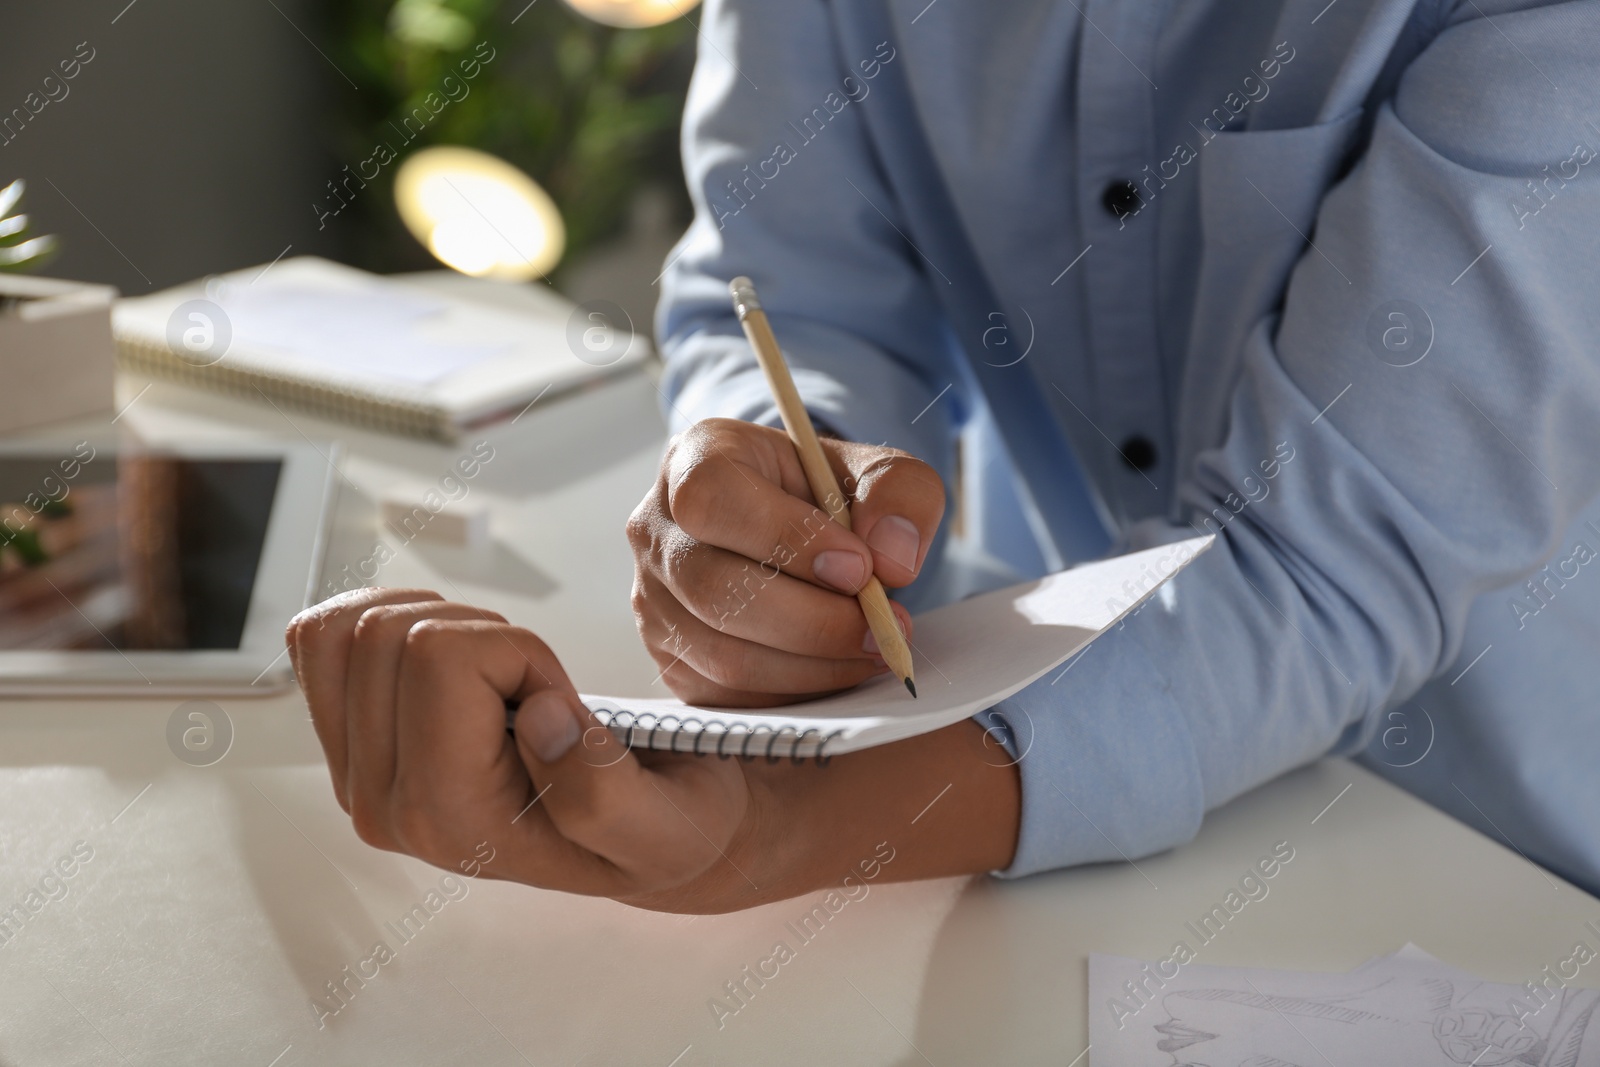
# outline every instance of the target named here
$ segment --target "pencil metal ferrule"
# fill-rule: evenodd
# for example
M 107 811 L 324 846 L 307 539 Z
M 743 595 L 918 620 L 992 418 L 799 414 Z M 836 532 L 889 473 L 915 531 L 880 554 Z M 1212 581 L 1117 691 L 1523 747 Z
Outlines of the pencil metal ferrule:
M 751 278 L 742 275 L 735 278 L 730 282 L 729 291 L 733 299 L 737 316 L 742 323 L 749 312 L 763 310 Z

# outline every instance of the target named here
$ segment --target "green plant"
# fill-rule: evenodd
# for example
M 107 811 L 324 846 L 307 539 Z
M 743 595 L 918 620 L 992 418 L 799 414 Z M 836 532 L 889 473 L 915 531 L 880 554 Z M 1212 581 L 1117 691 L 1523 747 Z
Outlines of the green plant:
M 28 236 L 29 218 L 26 213 L 15 212 L 25 191 L 25 183 L 21 178 L 0 189 L 0 271 L 18 271 L 30 269 L 56 251 L 57 241 L 53 236 Z
M 341 94 L 347 104 L 337 118 L 334 153 L 341 167 L 370 159 L 375 144 L 393 145 L 398 158 L 429 144 L 463 145 L 489 151 L 526 171 L 552 195 L 568 228 L 567 262 L 621 229 L 636 190 L 646 182 L 673 189 L 687 218 L 677 146 L 679 120 L 693 58 L 693 26 L 683 18 L 654 28 L 625 30 L 597 25 L 558 0 L 338 0 L 327 7 L 333 58 L 360 91 Z M 349 205 L 356 216 L 350 254 L 365 266 L 382 270 L 432 263 L 400 225 L 391 199 L 395 160 L 378 173 Z M 416 134 L 404 121 L 433 93 L 436 105 L 456 92 Z M 464 77 L 462 65 L 488 55 L 493 58 L 474 65 L 475 77 Z

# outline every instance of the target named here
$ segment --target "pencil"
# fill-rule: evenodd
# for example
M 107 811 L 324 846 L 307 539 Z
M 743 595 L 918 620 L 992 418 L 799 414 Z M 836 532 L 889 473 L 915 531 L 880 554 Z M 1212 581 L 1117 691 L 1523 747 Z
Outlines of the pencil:
M 790 439 L 794 445 L 814 498 L 823 506 L 833 520 L 850 530 L 851 520 L 848 502 L 842 493 L 798 392 L 750 278 L 741 275 L 730 282 L 730 292 L 738 318 L 761 366 Z M 884 661 L 915 698 L 916 694 L 910 650 L 894 616 L 881 582 L 871 573 L 857 597 Z

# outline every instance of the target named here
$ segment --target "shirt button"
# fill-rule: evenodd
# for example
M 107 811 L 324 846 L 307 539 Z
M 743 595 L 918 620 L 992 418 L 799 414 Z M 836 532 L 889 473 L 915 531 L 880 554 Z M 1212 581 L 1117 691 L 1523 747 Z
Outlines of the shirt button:
M 1126 439 L 1119 448 L 1124 463 L 1136 471 L 1146 471 L 1155 466 L 1158 458 L 1155 446 L 1149 439 L 1141 435 L 1135 435 Z
M 1139 210 L 1142 202 L 1138 188 L 1131 180 L 1114 180 L 1103 189 L 1101 202 L 1106 211 L 1115 218 L 1121 219 Z

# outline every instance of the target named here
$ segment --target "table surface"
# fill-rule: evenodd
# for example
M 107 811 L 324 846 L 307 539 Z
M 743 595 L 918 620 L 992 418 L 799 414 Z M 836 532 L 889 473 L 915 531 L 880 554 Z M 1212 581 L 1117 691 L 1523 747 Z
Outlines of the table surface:
M 1487 979 L 1520 982 L 1569 955 L 1600 902 L 1356 766 L 1333 760 L 1294 773 L 1214 812 L 1193 844 L 1134 864 L 1098 865 L 1007 883 L 985 878 L 874 885 L 803 942 L 791 931 L 823 894 L 718 917 L 677 917 L 481 879 L 441 883 L 443 871 L 362 845 L 334 801 L 302 700 L 296 694 L 216 702 L 234 732 L 226 757 L 206 768 L 181 763 L 166 743 L 174 699 L 0 701 L 0 909 L 19 903 L 77 848 L 73 877 L 43 885 L 45 903 L 0 948 L 0 1065 L 63 1064 L 628 1064 L 1085 1064 L 1088 1056 L 1087 954 L 1094 951 L 1158 960 L 1262 857 L 1286 841 L 1295 858 L 1197 957 L 1203 962 L 1341 971 L 1410 941 Z M 628 612 L 631 561 L 622 523 L 651 480 L 665 435 L 651 375 L 642 372 L 554 401 L 452 446 L 381 436 L 157 383 L 123 382 L 124 423 L 137 434 L 342 438 L 347 448 L 327 577 L 369 555 L 377 535 L 376 502 L 386 491 L 432 483 L 479 438 L 497 450 L 471 490 L 492 512 L 493 548 L 479 553 L 413 542 L 382 570 L 384 584 L 419 584 L 500 612 L 546 637 L 580 687 L 634 696 L 663 693 Z M 737 1002 L 727 992 L 782 940 L 794 956 Z M 390 947 L 389 962 L 367 964 L 378 941 Z M 398 926 L 419 904 L 428 921 Z

